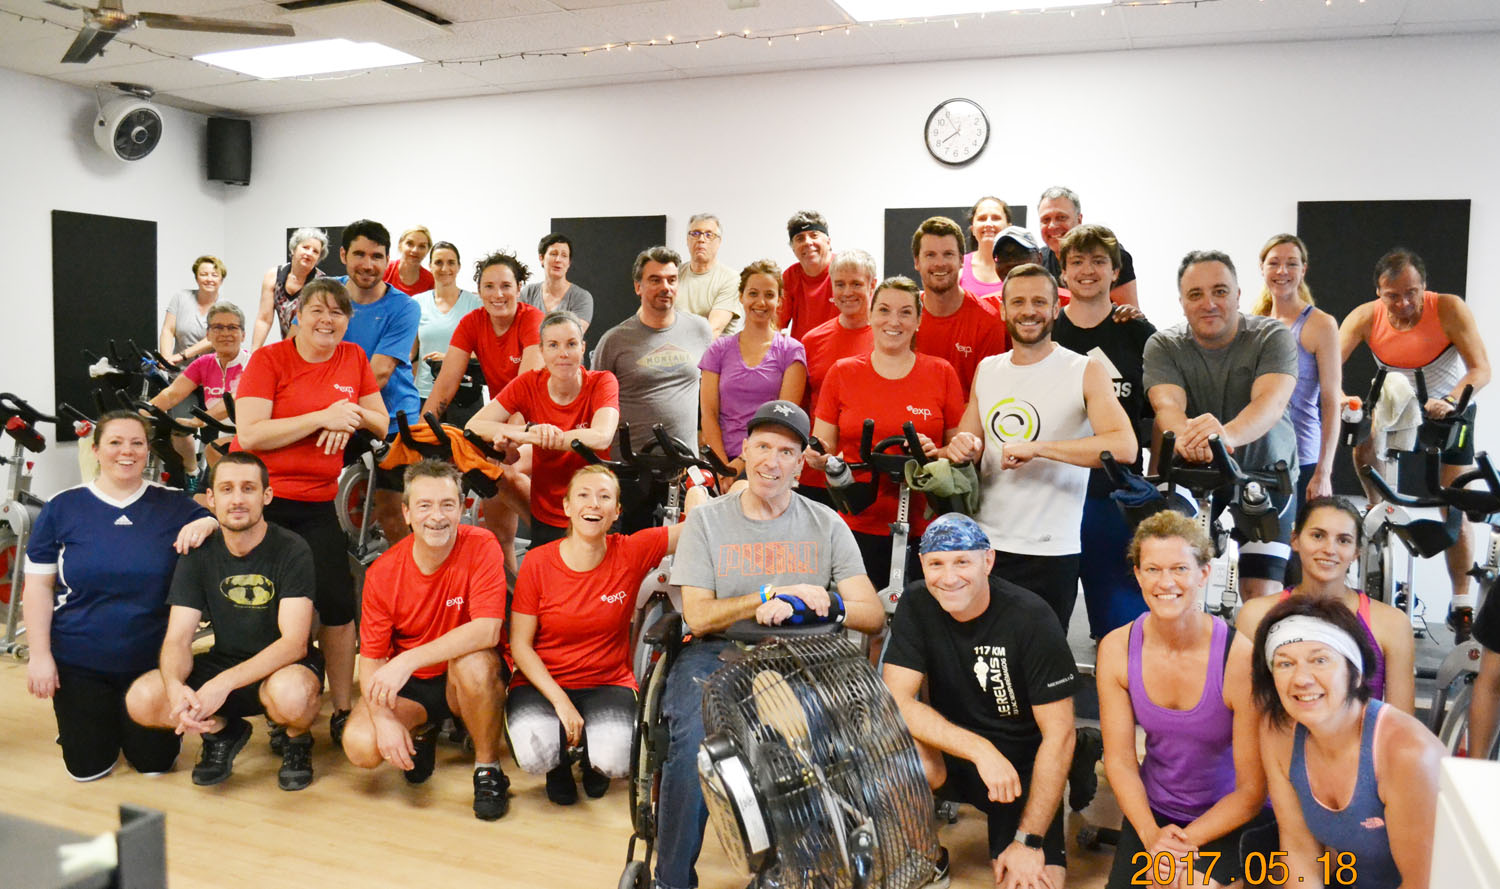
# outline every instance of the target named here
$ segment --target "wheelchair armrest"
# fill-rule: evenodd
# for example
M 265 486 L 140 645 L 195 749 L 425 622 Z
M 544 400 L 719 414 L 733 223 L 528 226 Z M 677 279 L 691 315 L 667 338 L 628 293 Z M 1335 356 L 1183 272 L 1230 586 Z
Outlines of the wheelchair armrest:
M 683 636 L 684 623 L 682 614 L 674 611 L 667 611 L 656 622 L 646 629 L 642 635 L 642 641 L 653 647 L 662 647 L 673 641 L 680 642 Z

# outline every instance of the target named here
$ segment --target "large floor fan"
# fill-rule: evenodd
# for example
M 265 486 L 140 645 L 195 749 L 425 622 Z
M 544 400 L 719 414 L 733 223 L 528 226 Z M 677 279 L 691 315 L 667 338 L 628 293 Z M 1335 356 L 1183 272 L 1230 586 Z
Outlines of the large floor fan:
M 731 861 L 756 877 L 764 889 L 909 889 L 925 885 L 934 877 L 939 851 L 933 816 L 933 801 L 912 740 L 889 693 L 858 649 L 842 635 L 768 641 L 720 669 L 704 683 L 703 715 L 706 737 L 698 757 L 699 777 L 716 831 Z

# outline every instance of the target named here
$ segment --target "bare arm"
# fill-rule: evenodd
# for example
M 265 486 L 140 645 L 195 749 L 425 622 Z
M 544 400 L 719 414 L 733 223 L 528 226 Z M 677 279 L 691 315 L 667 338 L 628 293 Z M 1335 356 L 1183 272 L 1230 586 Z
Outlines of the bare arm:
M 1371 617 L 1377 639 L 1385 658 L 1385 686 L 1382 700 L 1410 715 L 1415 715 L 1415 645 L 1409 619 L 1404 612 L 1384 603 L 1371 602 Z
M 159 336 L 159 350 L 163 356 L 171 356 L 175 350 L 176 324 L 175 312 L 166 311 L 162 327 Z
M 837 590 L 843 602 L 846 615 L 845 626 L 867 634 L 877 633 L 884 627 L 886 615 L 871 581 L 866 574 L 859 574 L 837 583 Z
M 197 383 L 189 378 L 184 374 L 179 374 L 171 384 L 150 400 L 151 404 L 164 410 L 170 410 L 175 407 L 188 397 L 198 388 Z
M 275 278 L 277 270 L 274 266 L 263 276 L 260 292 L 260 300 L 257 312 L 251 344 L 251 351 L 258 349 L 263 345 L 269 334 L 274 316 L 274 296 Z
M 1130 628 L 1126 626 L 1112 631 L 1100 642 L 1097 657 L 1097 683 L 1100 713 L 1100 727 L 1104 745 L 1104 762 L 1106 777 L 1124 815 L 1135 829 L 1145 848 L 1150 849 L 1154 845 L 1159 827 L 1151 811 L 1143 781 L 1140 776 L 1136 740 L 1136 721 L 1127 686 L 1127 647 Z
M 800 404 L 807 382 L 807 367 L 801 362 L 795 362 L 784 371 L 779 393 L 779 399 Z
M 977 400 L 977 393 L 971 392 L 968 403 L 958 426 L 941 455 L 955 463 L 966 462 L 978 463 L 983 454 L 985 438 L 983 428 L 980 421 Z
M 420 668 L 447 662 L 465 654 L 497 646 L 501 639 L 502 618 L 474 618 L 466 623 L 456 627 L 433 641 L 402 652 L 387 662 L 387 666 L 398 665 L 409 676 Z
M 521 359 L 518 369 L 518 375 L 527 373 L 531 371 L 540 369 L 544 366 L 539 347 L 535 345 L 525 346 L 522 352 Z
M 1171 383 L 1161 383 L 1149 388 L 1147 395 L 1155 415 L 1155 424 L 1162 433 L 1169 432 L 1180 438 L 1187 421 L 1187 397 L 1184 387 Z
M 450 346 L 445 355 L 431 391 L 421 410 L 424 415 L 430 412 L 442 416 L 458 389 L 468 365 L 470 353 L 460 347 Z
M 1297 379 L 1292 374 L 1268 373 L 1257 377 L 1252 386 L 1250 403 L 1231 420 L 1223 425 L 1225 444 L 1233 449 L 1257 440 L 1266 434 L 1284 415 Z
M 1314 355 L 1318 371 L 1321 433 L 1319 456 L 1313 479 L 1307 481 L 1311 497 L 1332 495 L 1331 474 L 1340 435 L 1342 390 L 1342 362 L 1339 347 L 1338 328 L 1331 315 L 1316 310 L 1303 332 L 1304 339 L 1312 338 L 1310 350 Z
M 1290 730 L 1274 729 L 1262 718 L 1258 727 L 1260 751 L 1267 787 L 1275 814 L 1279 833 L 1280 849 L 1286 852 L 1289 875 L 1286 885 L 1322 886 L 1322 870 L 1316 858 L 1325 851 L 1307 826 L 1303 817 L 1299 798 L 1288 777 L 1288 765 L 1292 743 Z
M 1358 345 L 1367 341 L 1373 321 L 1375 302 L 1369 302 L 1359 305 L 1345 317 L 1338 330 L 1339 351 L 1341 363 L 1346 363 Z
M 252 451 L 268 451 L 287 446 L 327 428 L 334 420 L 330 417 L 331 409 L 348 402 L 341 400 L 322 410 L 296 416 L 272 419 L 271 414 L 273 404 L 270 399 L 246 397 L 237 400 L 237 436 L 242 448 Z M 349 432 L 356 427 L 350 424 Z
M 700 420 L 702 441 L 710 446 L 716 456 L 727 465 L 731 462 L 726 450 L 719 413 L 720 402 L 719 395 L 719 383 L 721 375 L 714 371 L 701 371 L 699 390 L 700 394 Z
M 1392 719 L 1397 713 L 1383 718 L 1376 732 L 1375 768 L 1378 792 L 1384 804 L 1391 855 L 1402 876 L 1401 889 L 1429 889 L 1437 799 L 1439 766 L 1445 751 L 1440 742 L 1420 723 L 1413 718 Z
M 168 699 L 175 708 L 185 688 L 185 681 L 191 671 L 193 663 L 192 642 L 201 618 L 201 610 L 175 604 L 170 610 L 168 626 L 159 657 L 159 665 Z
M 1116 286 L 1110 290 L 1110 298 L 1113 303 L 1121 305 L 1127 305 L 1138 308 L 1137 281 L 1133 280 Z
M 758 608 L 762 603 L 758 594 L 753 594 L 720 599 L 715 597 L 713 590 L 691 586 L 682 586 L 683 620 L 695 636 L 701 636 L 722 632 L 737 621 L 754 619 Z
M 27 671 L 27 684 L 29 692 L 38 698 L 50 699 L 59 685 L 57 670 L 51 651 L 50 627 L 55 601 L 56 574 L 25 573 L 23 589 L 23 615 L 29 652 Z
M 524 429 L 509 437 L 521 444 L 531 444 L 535 447 L 563 451 L 571 450 L 572 444 L 576 441 L 595 451 L 607 449 L 613 440 L 619 419 L 618 409 L 611 407 L 602 407 L 595 411 L 589 425 L 568 430 L 559 429 L 551 424 L 537 423 L 528 430 Z
M 384 388 L 397 365 L 397 360 L 391 356 L 378 354 L 371 357 L 370 361 L 371 367 L 379 387 Z
M 921 701 L 918 696 L 925 675 L 912 669 L 887 663 L 882 667 L 882 679 L 890 691 L 913 738 L 919 742 L 955 757 L 975 762 L 988 756 L 1003 757 L 989 740 L 950 721 L 928 704 Z
M 1458 351 L 1468 371 L 1456 383 L 1451 394 L 1457 397 L 1467 385 L 1472 385 L 1476 393 L 1489 383 L 1491 374 L 1486 350 L 1471 309 L 1463 299 L 1453 295 L 1444 294 L 1439 297 L 1438 308 L 1443 330 Z
M 1469 717 L 1469 737 L 1468 756 L 1474 758 L 1486 758 L 1494 742 L 1497 719 L 1497 714 L 1500 710 L 1500 653 L 1485 649 L 1482 655 L 1479 672 L 1473 686 Z
M 525 419 L 521 412 L 511 412 L 497 398 L 490 401 L 467 422 L 465 429 L 474 433 L 500 447 L 509 442 L 516 442 L 525 432 Z
M 1071 762 L 1075 738 L 1073 701 L 1070 697 L 1046 704 L 1034 706 L 1032 712 L 1042 734 L 1042 741 L 1037 751 L 1033 767 L 1027 802 L 1020 820 L 1020 829 L 1035 834 L 1045 834 L 1059 807 Z
M 384 438 L 390 427 L 390 416 L 385 407 L 382 396 L 377 391 L 362 396 L 357 403 L 357 407 L 361 415 L 361 426 L 378 438 Z
M 538 692 L 551 704 L 569 731 L 569 741 L 573 741 L 573 730 L 563 713 L 571 711 L 569 715 L 577 717 L 577 711 L 566 693 L 550 674 L 545 664 L 533 647 L 538 620 L 536 615 L 513 611 L 511 617 L 510 645 L 511 653 L 517 667 Z
M 1004 462 L 1006 467 L 1018 465 L 1037 457 L 1089 468 L 1102 466 L 1099 455 L 1107 450 L 1123 463 L 1133 463 L 1138 448 L 1131 422 L 1115 394 L 1112 382 L 1102 365 L 1090 358 L 1084 374 L 1084 394 L 1088 418 L 1095 434 L 1078 439 L 1008 443 L 1004 449 Z M 977 406 L 974 423 L 978 425 Z M 969 418 L 966 408 L 965 421 Z
M 724 334 L 724 330 L 733 318 L 734 314 L 728 310 L 722 309 L 711 309 L 707 317 L 714 339 Z

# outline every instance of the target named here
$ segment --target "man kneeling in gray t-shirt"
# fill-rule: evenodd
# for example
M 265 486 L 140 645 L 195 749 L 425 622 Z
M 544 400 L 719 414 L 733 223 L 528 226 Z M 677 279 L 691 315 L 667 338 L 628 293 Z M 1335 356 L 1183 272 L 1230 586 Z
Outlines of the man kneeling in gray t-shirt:
M 671 581 L 682 586 L 683 619 L 696 638 L 674 662 L 665 687 L 664 710 L 670 725 L 670 740 L 662 776 L 658 811 L 670 814 L 659 823 L 657 885 L 671 889 L 686 889 L 697 884 L 694 868 L 701 846 L 707 814 L 696 772 L 696 755 L 703 738 L 701 681 L 720 667 L 719 653 L 731 643 L 718 636 L 736 622 L 752 620 L 764 626 L 781 625 L 794 615 L 793 599 L 821 617 L 828 615 L 833 587 L 842 601 L 847 627 L 870 634 L 882 628 L 885 615 L 847 525 L 832 509 L 794 494 L 810 432 L 810 421 L 800 407 L 784 400 L 764 404 L 750 421 L 744 451 L 748 488 L 736 494 L 726 495 L 690 513 L 679 542 Z

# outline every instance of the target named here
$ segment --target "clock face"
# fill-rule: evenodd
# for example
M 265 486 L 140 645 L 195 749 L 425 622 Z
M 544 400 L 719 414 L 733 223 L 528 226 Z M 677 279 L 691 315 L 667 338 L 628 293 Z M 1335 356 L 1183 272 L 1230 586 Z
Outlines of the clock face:
M 989 125 L 982 109 L 973 101 L 961 98 L 945 100 L 936 106 L 926 121 L 924 135 L 927 148 L 934 158 L 945 164 L 960 165 L 971 161 L 983 151 L 989 137 Z

